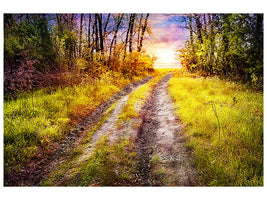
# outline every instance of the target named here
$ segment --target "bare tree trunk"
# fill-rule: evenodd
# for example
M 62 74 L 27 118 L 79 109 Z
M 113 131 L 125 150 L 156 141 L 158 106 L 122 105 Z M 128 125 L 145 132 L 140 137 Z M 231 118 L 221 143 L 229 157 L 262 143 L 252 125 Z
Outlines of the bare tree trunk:
M 138 52 L 142 52 L 141 51 L 142 48 L 144 35 L 147 27 L 147 25 L 149 14 L 147 14 L 145 20 L 143 28 L 142 26 L 142 31 L 140 40 L 140 44 L 138 46 Z
M 104 53 L 104 42 L 103 38 L 102 23 L 102 14 L 97 14 L 98 17 L 99 31 L 100 47 L 101 54 L 103 57 Z
M 104 38 L 104 43 L 107 35 L 107 25 L 108 25 L 111 14 L 109 13 L 105 24 L 103 32 L 104 33 L 103 36 L 104 34 L 103 40 Z
M 142 27 L 142 24 L 143 14 L 141 14 L 140 17 L 138 29 L 138 33 L 137 44 L 137 49 L 139 49 L 140 39 Z
M 190 45 L 193 46 L 193 35 L 192 22 L 192 14 L 189 14 L 189 25 L 190 39 Z
M 118 31 L 123 18 L 124 14 L 120 14 L 122 15 L 118 16 L 118 20 L 114 35 L 114 36 L 112 40 L 110 45 L 109 56 L 108 64 L 108 68 L 111 69 L 110 64 L 110 60 L 111 58 L 113 43 L 115 47 L 116 46 L 116 42 L 117 36 Z M 115 52 L 113 52 L 113 54 L 114 56 Z
M 129 52 L 132 52 L 132 48 L 133 34 L 134 21 L 135 21 L 136 14 L 132 14 L 132 17 L 130 21 L 130 30 L 129 45 Z
M 95 14 L 95 25 L 94 23 L 95 31 L 95 48 L 97 53 L 99 51 L 99 47 L 98 40 L 99 40 L 98 35 L 98 25 L 97 24 L 98 14 Z
M 83 15 L 85 14 L 81 14 L 80 19 L 80 33 L 79 38 L 80 36 L 79 41 L 79 57 L 81 57 L 81 50 L 82 40 L 82 36 L 83 22 Z
M 203 15 L 204 29 L 203 27 L 204 31 L 203 29 L 204 35 L 205 37 L 207 34 L 207 27 L 206 14 L 203 14 Z
M 90 13 L 88 17 L 89 17 L 88 21 L 89 19 L 88 26 L 88 34 L 87 39 L 88 47 L 88 51 L 90 51 L 89 61 L 90 60 L 92 60 L 93 56 L 92 54 L 93 50 L 92 52 L 93 47 L 92 49 L 91 36 L 91 27 L 92 17 Z
M 201 43 L 203 43 L 202 32 L 201 34 L 202 26 L 202 25 L 200 21 L 200 15 L 199 14 L 195 14 L 195 17 L 197 29 L 197 33 L 198 39 L 199 39 Z
M 128 40 L 130 28 L 130 24 L 132 16 L 130 13 L 130 18 L 128 27 L 125 40 L 124 56 L 123 59 L 125 59 L 127 48 L 128 44 Z

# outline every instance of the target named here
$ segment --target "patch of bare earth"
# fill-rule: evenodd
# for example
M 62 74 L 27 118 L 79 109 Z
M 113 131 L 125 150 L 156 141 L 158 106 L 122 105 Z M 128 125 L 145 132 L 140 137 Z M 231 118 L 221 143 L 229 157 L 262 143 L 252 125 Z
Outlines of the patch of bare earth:
M 169 74 L 162 78 L 152 91 L 151 95 L 142 110 L 141 114 L 143 121 L 138 134 L 136 142 L 137 158 L 137 168 L 136 181 L 138 185 L 151 186 L 158 186 L 162 185 L 175 186 L 194 186 L 198 185 L 198 178 L 196 170 L 191 166 L 191 150 L 185 147 L 185 138 L 182 132 L 182 125 L 174 114 L 174 108 L 168 92 L 168 82 L 173 74 Z

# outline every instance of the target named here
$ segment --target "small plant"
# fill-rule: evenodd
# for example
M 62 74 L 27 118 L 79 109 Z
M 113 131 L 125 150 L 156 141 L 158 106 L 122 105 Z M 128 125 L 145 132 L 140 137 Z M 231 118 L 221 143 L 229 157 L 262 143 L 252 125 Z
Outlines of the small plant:
M 154 155 L 151 159 L 150 163 L 151 163 L 152 166 L 154 166 L 158 164 L 158 162 L 159 164 L 161 160 L 159 156 L 158 155 Z
M 219 139 L 220 141 L 221 136 L 221 132 L 222 126 L 221 128 L 220 122 L 216 108 L 216 106 L 214 102 L 212 105 L 212 108 L 214 112 L 215 116 L 217 120 L 218 125 Z

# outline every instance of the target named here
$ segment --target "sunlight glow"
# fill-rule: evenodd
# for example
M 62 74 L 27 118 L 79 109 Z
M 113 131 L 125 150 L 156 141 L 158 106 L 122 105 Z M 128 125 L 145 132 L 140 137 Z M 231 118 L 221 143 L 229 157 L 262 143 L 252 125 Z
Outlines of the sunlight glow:
M 157 62 L 162 63 L 171 63 L 176 62 L 175 57 L 175 52 L 171 49 L 157 49 L 153 52 L 155 52 L 155 56 L 158 58 L 157 61 Z

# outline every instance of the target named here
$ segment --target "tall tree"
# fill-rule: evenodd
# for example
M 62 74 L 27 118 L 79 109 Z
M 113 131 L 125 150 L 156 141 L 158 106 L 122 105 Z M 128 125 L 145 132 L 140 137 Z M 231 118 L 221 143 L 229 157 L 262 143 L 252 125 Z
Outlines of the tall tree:
M 145 19 L 144 24 L 142 27 L 142 31 L 141 35 L 140 42 L 138 45 L 138 50 L 136 51 L 140 52 L 141 52 L 141 51 L 143 44 L 143 40 L 147 26 L 149 14 L 147 14 Z
M 79 42 L 79 55 L 81 58 L 81 52 L 82 40 L 83 26 L 83 18 L 84 14 L 81 14 L 80 17 L 80 27 Z
M 130 31 L 129 32 L 130 36 L 129 37 L 129 52 L 132 52 L 132 47 L 133 35 L 133 31 L 134 25 L 136 14 L 131 14 L 129 26 Z
M 201 30 L 202 32 L 202 25 L 200 19 L 200 14 L 195 14 L 194 17 L 195 15 L 196 24 L 197 32 L 197 36 L 201 44 L 202 43 L 203 43 L 202 35 Z
M 102 14 L 97 14 L 98 20 L 99 32 L 100 46 L 100 50 L 102 55 L 104 55 L 104 41 L 103 34 L 102 19 Z
M 112 50 L 113 46 L 116 46 L 117 39 L 117 35 L 119 30 L 119 28 L 122 22 L 122 20 L 124 16 L 124 14 L 118 14 L 117 17 L 114 17 L 114 20 L 116 24 L 116 26 L 113 38 L 112 39 L 110 46 L 109 54 L 108 67 L 109 69 L 110 67 L 110 61 L 112 54 Z M 114 51 L 113 51 L 113 57 L 116 52 Z

